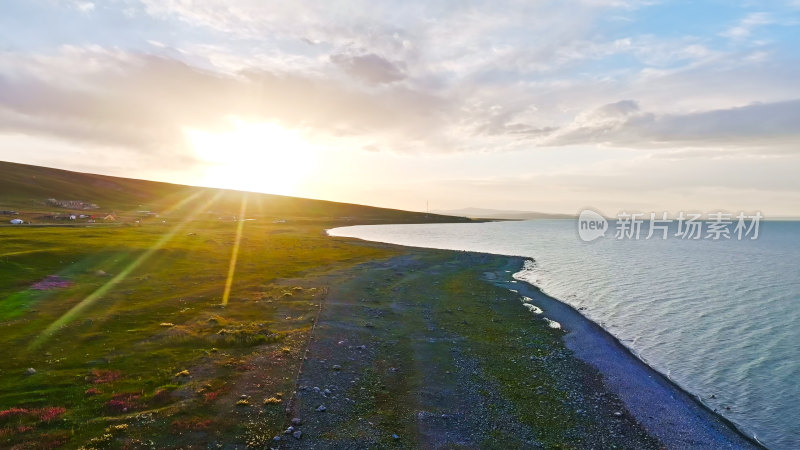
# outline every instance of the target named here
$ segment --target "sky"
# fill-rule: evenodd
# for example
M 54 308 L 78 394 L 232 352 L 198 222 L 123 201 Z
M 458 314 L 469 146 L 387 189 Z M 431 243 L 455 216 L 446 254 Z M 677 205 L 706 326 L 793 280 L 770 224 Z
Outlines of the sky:
M 590 206 L 611 215 L 619 211 L 760 211 L 766 216 L 800 216 L 800 0 L 736 1 L 581 0 L 565 1 L 423 1 L 107 0 L 4 0 L 0 17 L 0 160 L 136 178 L 265 192 L 414 210 L 474 207 L 568 213 Z

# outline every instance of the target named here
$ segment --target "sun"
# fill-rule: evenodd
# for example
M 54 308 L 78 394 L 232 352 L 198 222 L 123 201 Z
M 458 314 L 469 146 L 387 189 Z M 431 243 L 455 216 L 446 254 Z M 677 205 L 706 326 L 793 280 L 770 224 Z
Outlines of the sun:
M 248 122 L 230 117 L 230 129 L 222 132 L 213 132 L 191 128 L 184 128 L 184 134 L 195 155 L 207 165 L 201 177 L 201 184 L 217 187 L 285 195 L 295 195 L 298 187 L 312 177 L 317 165 L 318 155 L 314 147 L 306 141 L 300 131 L 286 129 L 274 123 L 265 122 L 259 123 Z

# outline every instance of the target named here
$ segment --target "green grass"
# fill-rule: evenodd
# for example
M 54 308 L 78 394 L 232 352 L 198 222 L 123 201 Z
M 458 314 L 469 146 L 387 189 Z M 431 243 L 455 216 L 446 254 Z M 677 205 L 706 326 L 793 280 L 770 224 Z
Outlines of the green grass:
M 568 393 L 557 388 L 556 376 L 545 369 L 537 359 L 531 359 L 530 356 L 546 356 L 555 349 L 561 349 L 560 333 L 545 326 L 543 322 L 531 323 L 536 318 L 525 314 L 510 315 L 503 312 L 510 306 L 520 308 L 515 294 L 479 281 L 481 270 L 494 269 L 489 267 L 474 267 L 474 272 L 458 272 L 443 280 L 440 293 L 442 301 L 438 310 L 438 315 L 444 327 L 467 338 L 474 356 L 481 360 L 486 374 L 509 402 L 514 414 L 520 421 L 538 432 L 537 438 L 549 446 L 557 447 L 559 443 L 571 441 L 563 434 L 568 430 L 574 429 L 578 420 L 571 408 L 563 406 Z M 451 311 L 460 311 L 457 316 Z
M 298 354 L 315 316 L 321 290 L 312 285 L 316 276 L 326 271 L 389 255 L 389 251 L 366 245 L 353 245 L 324 235 L 322 225 L 245 222 L 230 303 L 220 305 L 235 235 L 236 223 L 192 222 L 93 303 L 48 336 L 44 331 L 72 308 L 104 286 L 151 248 L 170 230 L 169 226 L 94 228 L 3 228 L 0 262 L 0 361 L 0 412 L 20 407 L 30 412 L 24 414 L 0 413 L 0 447 L 52 440 L 74 447 L 93 441 L 97 447 L 159 436 L 162 445 L 179 445 L 184 437 L 213 429 L 213 436 L 235 439 L 246 432 L 243 425 L 220 414 L 236 396 L 237 381 L 252 365 L 252 358 L 273 358 L 281 363 L 259 365 L 264 381 L 261 385 L 264 398 L 293 387 L 285 381 L 295 374 L 300 359 L 286 353 Z M 55 274 L 74 283 L 68 287 L 42 291 L 31 290 L 30 285 Z M 41 422 L 30 411 L 51 407 L 66 408 L 56 419 Z M 268 408 L 265 428 L 279 429 L 284 419 L 279 408 Z M 252 400 L 251 409 L 264 408 L 261 398 Z M 109 433 L 106 428 L 122 423 L 129 425 Z M 160 418 L 151 423 L 147 420 L 149 412 Z M 28 367 L 36 369 L 34 376 L 25 374 Z M 188 376 L 175 376 L 186 369 Z

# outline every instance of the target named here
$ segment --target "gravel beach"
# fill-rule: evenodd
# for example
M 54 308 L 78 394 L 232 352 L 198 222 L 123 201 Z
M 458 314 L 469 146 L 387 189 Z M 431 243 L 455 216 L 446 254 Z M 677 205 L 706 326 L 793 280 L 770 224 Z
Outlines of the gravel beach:
M 285 432 L 274 439 L 276 448 L 479 448 L 509 446 L 513 448 L 711 448 L 759 448 L 731 426 L 638 359 L 601 328 L 566 305 L 544 295 L 535 287 L 511 279 L 524 263 L 521 258 L 461 252 L 406 248 L 401 256 L 360 265 L 354 270 L 328 274 L 328 291 L 307 351 L 294 396 L 288 406 Z M 536 315 L 523 307 L 523 295 L 544 311 Z M 555 329 L 545 317 L 562 325 Z

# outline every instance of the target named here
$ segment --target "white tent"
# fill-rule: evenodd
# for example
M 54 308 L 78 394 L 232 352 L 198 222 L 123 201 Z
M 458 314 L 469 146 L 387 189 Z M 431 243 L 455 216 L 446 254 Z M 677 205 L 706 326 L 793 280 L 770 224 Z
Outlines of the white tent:
M 11 222 L 9 223 L 14 224 L 23 224 L 24 222 L 23 220 L 19 219 L 13 219 L 9 221 Z

